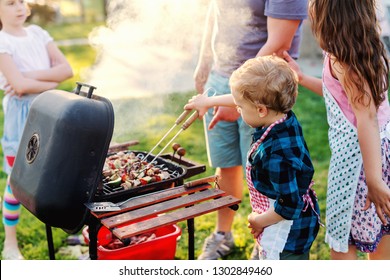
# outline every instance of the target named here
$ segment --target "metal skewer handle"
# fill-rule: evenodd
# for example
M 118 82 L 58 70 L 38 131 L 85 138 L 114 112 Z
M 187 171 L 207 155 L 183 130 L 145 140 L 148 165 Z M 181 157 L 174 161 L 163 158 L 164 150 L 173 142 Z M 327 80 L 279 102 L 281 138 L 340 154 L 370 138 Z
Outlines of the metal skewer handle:
M 180 116 L 176 119 L 175 124 L 177 125 L 181 123 L 187 116 L 191 111 L 192 110 L 184 110 Z
M 186 129 L 198 118 L 199 114 L 198 111 L 195 111 L 182 125 L 181 127 L 183 131 L 184 130 Z

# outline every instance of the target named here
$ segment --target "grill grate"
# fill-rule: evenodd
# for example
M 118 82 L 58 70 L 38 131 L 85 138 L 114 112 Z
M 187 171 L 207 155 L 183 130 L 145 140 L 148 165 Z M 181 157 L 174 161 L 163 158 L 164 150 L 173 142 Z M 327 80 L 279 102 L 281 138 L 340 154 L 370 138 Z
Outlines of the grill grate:
M 114 201 L 112 202 L 123 200 L 127 198 L 168 188 L 172 187 L 179 184 L 183 183 L 184 176 L 186 175 L 186 169 L 171 160 L 158 157 L 153 162 L 154 166 L 164 170 L 169 173 L 170 177 L 164 180 L 134 187 L 126 189 L 121 186 L 115 186 L 109 185 L 102 181 L 97 189 L 95 196 L 95 201 Z M 146 152 L 136 151 L 126 151 L 126 153 L 135 153 L 136 157 L 142 160 L 145 160 Z M 146 161 L 153 159 L 155 155 L 149 155 Z

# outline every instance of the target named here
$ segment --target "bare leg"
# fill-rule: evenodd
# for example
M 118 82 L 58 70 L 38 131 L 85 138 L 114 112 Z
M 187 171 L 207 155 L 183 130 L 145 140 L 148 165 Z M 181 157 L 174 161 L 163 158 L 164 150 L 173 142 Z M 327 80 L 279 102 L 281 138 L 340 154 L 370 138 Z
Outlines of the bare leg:
M 357 260 L 357 256 L 356 247 L 354 246 L 349 246 L 348 252 L 347 253 L 337 252 L 332 249 L 331 250 L 331 259 L 334 260 Z
M 235 167 L 217 169 L 216 173 L 219 177 L 218 183 L 219 187 L 223 190 L 228 194 L 240 199 L 242 198 L 243 186 L 243 171 L 242 166 L 233 166 Z M 217 231 L 230 232 L 231 230 L 234 218 L 235 212 L 228 208 L 224 208 L 218 211 Z
M 3 259 L 14 260 L 19 260 L 24 259 L 24 258 L 19 249 L 17 238 L 16 230 L 16 226 L 8 226 L 4 225 L 5 235 L 4 245 L 3 249 L 2 254 Z
M 8 226 L 4 225 L 5 235 L 4 245 L 4 249 L 13 250 L 19 250 L 18 248 L 18 244 L 16 232 L 16 226 Z
M 373 253 L 369 253 L 368 258 L 371 260 L 390 260 L 390 235 L 384 235 L 378 245 L 377 250 Z

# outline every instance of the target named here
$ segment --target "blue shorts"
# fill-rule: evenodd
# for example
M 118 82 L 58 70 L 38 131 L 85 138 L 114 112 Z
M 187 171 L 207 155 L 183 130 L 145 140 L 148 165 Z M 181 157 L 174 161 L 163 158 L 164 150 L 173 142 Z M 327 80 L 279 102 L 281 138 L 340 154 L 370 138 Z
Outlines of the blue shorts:
M 237 121 L 233 122 L 219 121 L 211 131 L 207 128 L 213 116 L 214 109 L 210 108 L 204 117 L 204 120 L 208 158 L 210 166 L 216 168 L 218 167 L 225 168 L 236 166 L 245 166 L 248 151 L 252 140 L 252 136 L 254 129 L 247 125 L 240 117 Z M 230 94 L 229 78 L 220 75 L 212 71 L 204 88 L 211 88 L 215 89 L 217 95 Z M 214 94 L 214 92 L 210 90 L 210 95 Z
M 10 174 L 12 169 L 12 163 L 11 159 L 16 156 L 27 118 L 30 106 L 37 94 L 29 94 L 21 97 L 6 95 L 3 100 L 4 120 L 3 135 L 1 139 L 1 143 L 3 151 L 4 157 L 3 170 L 8 174 Z

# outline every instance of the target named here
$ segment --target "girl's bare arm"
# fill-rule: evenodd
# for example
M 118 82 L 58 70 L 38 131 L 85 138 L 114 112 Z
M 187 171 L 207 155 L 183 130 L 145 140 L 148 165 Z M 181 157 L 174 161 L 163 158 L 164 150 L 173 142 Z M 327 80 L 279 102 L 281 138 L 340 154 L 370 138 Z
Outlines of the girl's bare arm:
M 61 51 L 54 42 L 49 42 L 47 45 L 47 49 L 51 63 L 51 67 L 48 69 L 32 71 L 26 72 L 22 74 L 27 78 L 30 78 L 41 81 L 62 83 L 61 82 L 73 76 L 73 72 L 71 67 L 67 60 Z
M 59 84 L 53 81 L 41 81 L 31 78 L 26 77 L 20 72 L 10 54 L 5 54 L 0 54 L 0 70 L 3 74 L 7 80 L 9 86 L 14 92 L 14 94 L 21 95 L 31 93 L 40 93 L 47 90 L 54 88 Z
M 341 83 L 352 105 L 352 109 L 356 117 L 357 123 L 357 131 L 360 148 L 362 155 L 364 168 L 368 190 L 368 195 L 366 205 L 364 209 L 368 209 L 370 202 L 373 202 L 376 208 L 377 213 L 382 222 L 386 225 L 386 221 L 384 214 L 390 216 L 390 190 L 389 188 L 382 179 L 381 145 L 379 128 L 377 116 L 377 110 L 373 102 L 369 96 L 365 95 L 362 102 L 354 102 L 356 95 L 359 91 L 353 84 L 351 87 L 345 87 L 344 80 L 346 66 L 343 66 L 336 62 L 331 66 L 335 69 L 334 73 Z M 369 93 L 370 91 L 366 83 L 366 89 Z
M 283 58 L 287 61 L 290 67 L 297 73 L 299 81 L 299 84 L 310 90 L 318 95 L 322 96 L 323 95 L 322 90 L 322 80 L 319 78 L 312 76 L 307 75 L 302 72 L 298 64 L 287 52 L 288 51 L 284 51 L 282 57 Z

